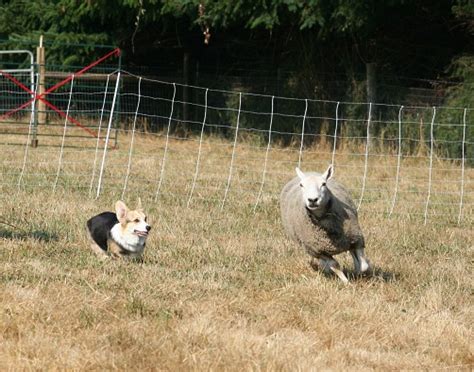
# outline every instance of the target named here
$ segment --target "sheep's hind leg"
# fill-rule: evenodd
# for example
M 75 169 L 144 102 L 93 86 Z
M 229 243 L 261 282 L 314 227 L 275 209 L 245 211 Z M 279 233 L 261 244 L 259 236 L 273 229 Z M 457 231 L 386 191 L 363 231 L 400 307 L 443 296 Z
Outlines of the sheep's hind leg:
M 325 274 L 329 274 L 332 272 L 338 276 L 342 280 L 344 284 L 348 284 L 348 279 L 341 269 L 339 263 L 335 259 L 330 256 L 319 256 L 321 257 L 311 259 L 311 266 L 316 270 L 322 270 Z
M 355 272 L 358 274 L 364 273 L 369 270 L 370 266 L 369 261 L 366 259 L 363 248 L 357 248 L 350 251 L 351 254 L 353 259 Z

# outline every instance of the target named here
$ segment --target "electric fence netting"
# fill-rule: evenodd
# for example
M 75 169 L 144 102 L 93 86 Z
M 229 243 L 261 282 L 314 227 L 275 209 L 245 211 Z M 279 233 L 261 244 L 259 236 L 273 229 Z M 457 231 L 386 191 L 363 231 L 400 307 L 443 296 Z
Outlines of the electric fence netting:
M 121 71 L 97 77 L 77 76 L 48 96 L 65 115 L 59 116 L 49 110 L 45 124 L 33 125 L 35 113 L 29 105 L 6 119 L 0 119 L 0 131 L 2 189 L 36 190 L 43 188 L 52 192 L 77 192 L 96 198 L 106 195 L 125 199 L 139 197 L 152 203 L 178 204 L 185 208 L 203 207 L 229 213 L 242 206 L 257 214 L 278 204 L 279 193 L 284 184 L 295 175 L 295 167 L 299 166 L 305 171 L 324 171 L 332 162 L 335 168 L 335 177 L 350 189 L 361 214 L 402 215 L 429 223 L 473 224 L 474 216 L 474 166 L 473 110 L 469 108 L 408 106 L 292 98 L 249 93 L 238 87 L 233 92 L 156 80 Z M 31 98 L 32 94 L 18 89 L 11 81 L 0 76 L 0 115 Z M 32 134 L 38 139 L 38 147 L 30 148 Z M 80 84 L 81 79 L 94 83 Z

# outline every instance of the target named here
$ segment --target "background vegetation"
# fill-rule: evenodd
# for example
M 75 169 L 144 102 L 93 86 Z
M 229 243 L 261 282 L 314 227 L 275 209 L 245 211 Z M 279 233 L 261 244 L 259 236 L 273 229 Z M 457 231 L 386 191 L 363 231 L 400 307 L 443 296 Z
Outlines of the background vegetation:
M 44 34 L 47 45 L 47 62 L 50 69 L 59 70 L 85 65 L 108 49 L 107 45 L 117 45 L 124 51 L 122 62 L 125 69 L 146 76 L 154 76 L 160 79 L 221 89 L 324 100 L 385 103 L 472 108 L 474 101 L 472 90 L 474 86 L 474 7 L 469 0 L 408 2 L 403 0 L 373 1 L 274 0 L 270 1 L 126 0 L 112 1 L 40 0 L 0 1 L 0 35 L 4 47 L 35 47 L 40 34 Z M 458 160 L 463 156 L 462 135 L 463 112 L 459 110 L 440 110 L 436 118 L 437 122 L 447 124 L 444 129 L 436 131 L 435 138 L 441 141 L 436 147 L 440 155 Z M 397 119 L 391 109 L 378 108 L 371 119 L 380 121 L 378 132 L 395 132 L 398 126 Z M 308 122 L 308 132 L 316 134 L 333 133 L 333 122 Z M 201 120 L 201 114 L 195 107 L 177 108 L 176 114 L 185 122 L 190 119 Z M 273 125 L 276 131 L 300 132 L 300 123 L 277 119 Z M 269 112 L 269 101 L 248 99 L 242 103 L 247 110 Z M 302 102 L 276 102 L 276 110 L 302 113 L 304 109 Z M 340 118 L 349 117 L 367 118 L 367 109 L 359 106 L 341 113 Z M 334 108 L 330 105 L 313 110 L 314 116 L 334 117 Z M 349 135 L 357 138 L 365 135 L 365 125 L 352 125 Z M 178 96 L 202 105 L 204 97 L 190 95 L 185 88 Z M 468 140 L 474 136 L 474 126 L 470 110 L 466 116 Z M 216 122 L 224 128 L 234 121 L 233 115 L 217 117 Z M 215 104 L 235 108 L 238 101 L 234 98 Z M 472 164 L 472 151 L 467 144 L 464 149 L 464 157 Z M 267 124 L 258 121 L 247 124 L 258 129 Z M 425 126 L 424 138 L 429 139 L 429 126 Z M 409 121 L 429 120 L 406 116 Z M 144 89 L 143 94 L 157 94 Z M 162 130 L 158 125 L 150 130 Z
M 120 46 L 125 51 L 125 63 L 128 68 L 138 67 L 160 75 L 182 75 L 184 54 L 189 60 L 189 80 L 198 80 L 217 75 L 221 80 L 208 79 L 206 86 L 213 80 L 215 84 L 229 84 L 227 78 L 252 90 L 310 98 L 341 100 L 366 100 L 364 85 L 367 64 L 376 64 L 377 74 L 378 102 L 401 102 L 410 87 L 436 88 L 444 92 L 449 87 L 450 97 L 460 103 L 461 98 L 454 94 L 453 83 L 461 82 L 472 74 L 474 7 L 469 0 L 411 2 L 402 0 L 378 1 L 271 0 L 266 1 L 232 0 L 211 1 L 197 0 L 106 0 L 88 1 L 66 0 L 1 0 L 0 5 L 0 37 L 16 41 L 37 40 L 40 34 L 46 34 L 46 39 L 62 47 L 49 51 L 49 63 L 66 64 L 84 64 L 91 59 L 91 48 L 74 46 L 65 49 L 64 44 L 111 44 Z M 459 93 L 465 101 L 463 106 L 472 105 L 472 97 Z M 202 31 L 209 27 L 210 39 L 207 45 Z M 446 85 L 441 80 L 450 80 Z

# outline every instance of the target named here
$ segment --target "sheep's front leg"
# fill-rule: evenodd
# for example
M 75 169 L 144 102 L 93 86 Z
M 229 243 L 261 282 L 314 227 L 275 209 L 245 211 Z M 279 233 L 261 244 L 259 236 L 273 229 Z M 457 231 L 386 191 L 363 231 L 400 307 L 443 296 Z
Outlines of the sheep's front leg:
M 339 264 L 333 257 L 329 256 L 320 256 L 316 258 L 312 258 L 310 263 L 314 270 L 322 270 L 325 274 L 329 274 L 332 272 L 338 276 L 342 280 L 344 284 L 348 284 L 348 279 L 341 269 Z
M 350 251 L 351 254 L 353 259 L 355 272 L 356 274 L 360 274 L 365 272 L 369 270 L 370 266 L 369 261 L 365 258 L 364 248 L 357 248 Z

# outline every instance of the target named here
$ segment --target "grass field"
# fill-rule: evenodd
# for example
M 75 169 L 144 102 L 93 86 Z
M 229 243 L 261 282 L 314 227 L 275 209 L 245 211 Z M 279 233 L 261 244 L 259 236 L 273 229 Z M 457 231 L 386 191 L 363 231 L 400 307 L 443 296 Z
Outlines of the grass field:
M 0 228 L 0 342 L 0 370 L 115 369 L 152 370 L 370 370 L 473 370 L 472 293 L 474 170 L 466 169 L 462 220 L 458 226 L 459 182 L 460 165 L 434 159 L 428 223 L 424 225 L 429 159 L 422 156 L 403 159 L 394 214 L 388 218 L 394 195 L 397 156 L 373 153 L 368 162 L 367 184 L 359 216 L 367 241 L 366 253 L 376 268 L 374 277 L 352 280 L 348 286 L 311 270 L 306 254 L 284 236 L 279 218 L 278 192 L 293 175 L 299 149 L 274 147 L 269 153 L 267 175 L 260 200 L 254 213 L 264 165 L 265 149 L 250 138 L 242 139 L 236 147 L 229 191 L 223 206 L 233 144 L 216 138 L 206 138 L 202 146 L 199 171 L 193 195 L 189 199 L 200 144 L 195 137 L 187 140 L 169 139 L 164 165 L 163 155 L 166 144 L 164 136 L 137 136 L 124 200 L 133 207 L 140 195 L 153 227 L 142 264 L 117 260 L 99 261 L 89 249 L 83 225 L 88 218 L 111 207 L 121 197 L 127 171 L 129 135 L 121 134 L 118 148 L 108 154 L 101 195 L 96 201 L 97 171 L 91 183 L 95 141 L 73 143 L 68 138 L 58 173 L 60 139 L 40 138 L 40 147 L 28 151 L 24 168 L 24 146 L 4 144 L 2 148 Z M 353 190 L 356 201 L 360 196 L 364 159 L 362 149 L 343 147 L 337 152 L 335 177 Z M 330 146 L 322 145 L 305 149 L 302 166 L 303 170 L 323 170 L 331 160 Z M 349 272 L 352 265 L 348 255 L 342 254 L 338 259 Z M 21 188 L 17 187 L 22 168 Z

